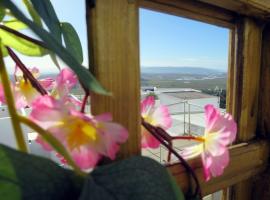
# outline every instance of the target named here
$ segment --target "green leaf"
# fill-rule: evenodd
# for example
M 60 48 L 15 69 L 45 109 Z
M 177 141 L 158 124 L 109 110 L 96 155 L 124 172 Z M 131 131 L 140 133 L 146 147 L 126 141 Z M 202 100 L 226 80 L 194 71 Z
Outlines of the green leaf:
M 0 7 L 0 22 L 4 19 L 5 15 L 5 9 L 2 7 Z
M 16 19 L 12 19 L 14 20 L 4 21 L 3 23 L 4 25 L 15 30 L 20 30 L 28 28 L 27 25 Z
M 4 57 L 8 56 L 8 52 L 6 48 L 4 48 L 6 47 L 2 45 L 0 46 L 2 53 L 3 57 Z
M 76 58 L 79 63 L 82 63 L 83 61 L 83 52 L 80 40 L 78 35 L 76 31 L 71 24 L 66 22 L 62 22 L 61 24 L 61 28 L 65 44 L 67 50 Z
M 40 17 L 36 11 L 33 7 L 33 5 L 27 0 L 23 0 L 23 2 L 27 9 L 33 20 L 38 26 L 42 27 L 42 22 Z
M 180 189 L 176 182 L 175 178 L 173 177 L 169 171 L 166 172 L 169 174 L 169 175 L 171 183 L 173 187 L 174 193 L 176 195 L 176 199 L 179 200 L 184 200 L 185 198 L 183 193 Z
M 76 176 L 73 172 L 60 167 L 55 163 L 47 159 L 17 151 L 6 146 L 0 144 L 0 195 L 7 200 L 20 199 L 34 200 L 38 198 L 40 200 L 74 199 L 85 200 L 98 200 L 102 199 L 111 200 L 150 200 L 154 199 L 163 200 L 184 200 L 183 196 L 179 195 L 179 188 L 176 192 L 175 186 L 166 168 L 155 161 L 151 159 L 143 157 L 134 157 L 105 166 L 101 166 L 96 169 L 88 176 L 86 180 L 81 177 Z
M 74 199 L 78 199 L 84 179 L 75 175 L 72 171 L 66 170 L 62 168 L 55 163 L 47 159 L 36 156 L 23 153 L 10 148 L 0 144 L 0 198 L 5 197 L 5 200 L 23 199 L 32 200 L 37 200 L 35 199 L 43 200 Z
M 21 190 L 19 186 L 19 182 L 17 178 L 15 170 L 9 158 L 6 154 L 6 152 L 1 149 L 3 148 L 0 148 L 0 197 L 5 197 L 6 200 L 17 200 L 21 199 Z
M 99 167 L 92 172 L 87 180 L 85 184 L 81 195 L 79 200 L 98 200 L 102 199 L 111 200 L 151 200 L 155 199 L 160 200 L 181 200 L 183 199 L 178 199 L 174 189 L 171 182 L 170 177 L 165 167 L 153 160 L 145 157 L 132 157 L 132 158 L 118 162 L 108 165 Z
M 51 52 L 50 54 L 49 54 L 53 62 L 58 69 L 61 70 L 60 64 L 59 63 L 55 54 Z
M 109 95 L 109 94 L 99 83 L 92 74 L 75 59 L 59 42 L 46 31 L 38 26 L 30 20 L 14 5 L 12 1 L 8 0 L 1 0 L 0 2 L 0 6 L 2 5 L 3 6 L 11 10 L 11 11 L 16 18 L 20 20 L 24 23 L 28 25 L 29 28 L 39 36 L 51 51 L 56 53 L 77 75 L 84 87 L 94 92 L 101 94 Z
M 4 46 L 8 46 L 15 49 L 19 52 L 25 55 L 32 56 L 42 56 L 46 54 L 47 54 L 47 50 L 46 50 L 39 46 L 29 41 L 14 35 L 14 34 L 7 32 L 4 30 L 0 29 L 0 37 Z M 5 51 L 4 50 L 4 55 L 7 55 Z M 3 46 L 2 49 L 4 49 Z
M 59 20 L 53 7 L 50 1 L 51 0 L 31 0 L 32 4 L 39 15 L 43 20 L 49 29 L 52 34 L 59 43 L 62 43 L 61 36 L 61 29 Z

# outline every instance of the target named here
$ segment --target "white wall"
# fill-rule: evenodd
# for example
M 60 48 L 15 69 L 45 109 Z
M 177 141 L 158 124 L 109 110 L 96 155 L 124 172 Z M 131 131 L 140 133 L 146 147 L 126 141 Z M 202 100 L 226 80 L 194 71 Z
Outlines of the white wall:
M 18 149 L 17 146 L 16 140 L 14 135 L 11 120 L 8 111 L 6 107 L 0 107 L 0 143 L 6 145 L 15 149 Z M 56 162 L 58 162 L 57 158 L 55 157 L 54 153 L 43 150 L 43 148 L 38 144 L 34 141 L 29 142 L 28 137 L 28 133 L 34 132 L 31 129 L 26 126 L 22 125 L 22 127 L 26 144 L 28 144 L 28 149 L 30 153 L 40 156 L 52 159 Z

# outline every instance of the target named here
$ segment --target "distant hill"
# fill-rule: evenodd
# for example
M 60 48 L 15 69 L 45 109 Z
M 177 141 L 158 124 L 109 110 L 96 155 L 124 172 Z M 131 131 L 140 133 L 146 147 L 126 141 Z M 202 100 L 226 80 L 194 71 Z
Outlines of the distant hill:
M 225 72 L 221 70 L 217 70 L 213 69 L 196 67 L 141 67 L 141 73 L 146 74 L 187 74 L 200 75 L 219 74 L 224 74 Z

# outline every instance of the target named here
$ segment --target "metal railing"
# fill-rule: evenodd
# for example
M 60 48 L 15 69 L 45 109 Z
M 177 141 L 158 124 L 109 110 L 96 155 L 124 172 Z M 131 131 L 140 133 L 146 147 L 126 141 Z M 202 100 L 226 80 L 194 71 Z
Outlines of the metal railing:
M 183 115 L 183 133 L 187 135 L 191 135 L 191 126 L 197 123 L 192 122 L 192 115 L 205 113 L 204 112 L 204 106 L 192 103 L 191 103 L 187 100 L 183 100 L 175 103 L 165 105 L 168 107 L 169 107 L 183 104 L 182 111 L 170 112 L 171 115 L 179 115 L 179 116 Z M 200 120 L 204 120 L 204 116 L 197 115 L 196 117 L 202 119 Z M 221 109 L 220 112 L 225 115 L 226 111 Z
M 192 124 L 191 119 L 191 115 L 193 114 L 197 114 L 204 113 L 204 108 L 203 106 L 192 103 L 191 104 L 188 100 L 184 100 L 182 101 L 166 105 L 167 107 L 176 106 L 174 105 L 179 105 L 183 104 L 183 111 L 173 112 L 169 113 L 172 115 L 183 115 L 183 133 L 186 135 L 191 135 L 191 126 Z M 192 111 L 192 107 L 196 108 L 198 109 L 196 109 Z

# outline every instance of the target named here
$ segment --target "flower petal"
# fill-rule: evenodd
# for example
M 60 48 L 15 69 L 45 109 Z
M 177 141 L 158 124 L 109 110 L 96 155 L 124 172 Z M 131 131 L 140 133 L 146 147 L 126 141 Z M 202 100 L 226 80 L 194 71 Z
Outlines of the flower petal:
M 197 144 L 189 147 L 185 147 L 187 148 L 182 149 L 181 154 L 182 157 L 186 159 L 189 159 L 194 158 L 198 156 L 202 153 L 203 153 L 203 144 Z
M 147 114 L 149 114 L 149 111 L 154 108 L 155 102 L 155 100 L 153 96 L 148 96 L 148 97 L 144 99 L 141 103 L 141 111 L 142 115 Z
M 214 133 L 212 134 L 208 134 L 208 135 L 205 140 L 205 151 L 206 151 L 213 156 L 218 156 L 224 153 L 224 151 L 228 148 L 225 146 L 229 144 L 227 144 L 223 145 L 223 142 L 219 140 L 221 140 L 223 139 L 219 136 L 223 135 L 219 133 Z M 225 139 L 226 141 L 226 138 Z
M 205 153 L 202 154 L 202 159 L 204 170 L 204 176 L 206 181 L 210 180 L 211 176 L 214 177 L 216 177 L 222 175 L 224 171 L 225 167 L 227 167 L 227 166 L 229 162 L 229 154 L 227 149 L 222 155 L 218 156 L 212 156 L 211 154 Z
M 61 120 L 62 117 L 66 115 L 68 115 L 68 111 L 65 111 L 62 106 L 64 106 L 60 103 L 61 102 L 56 100 L 52 97 L 47 95 L 45 95 L 37 98 L 32 104 L 32 111 L 30 114 L 30 118 L 35 121 L 54 121 Z
M 40 144 L 44 150 L 48 151 L 52 151 L 53 149 L 50 144 L 49 144 L 45 141 L 43 139 L 39 134 L 38 137 L 35 139 L 36 143 Z
M 42 86 L 43 88 L 47 90 L 51 90 L 53 88 L 55 81 L 51 78 L 47 78 L 39 80 L 39 82 Z
M 237 126 L 235 122 L 230 114 L 221 115 L 219 111 L 212 105 L 209 104 L 205 106 L 206 128 L 206 133 L 213 134 L 214 134 L 218 133 L 223 139 L 222 143 L 223 145 L 227 145 L 233 142 L 235 139 L 236 138 Z
M 160 142 L 153 136 L 143 127 L 142 126 L 142 130 L 141 133 L 142 131 L 141 146 L 143 148 L 152 148 L 154 149 L 159 147 L 160 146 Z
M 60 96 L 61 97 L 68 94 L 71 89 L 77 84 L 77 78 L 74 72 L 68 68 L 63 68 L 60 73 L 56 78 L 56 87 L 58 92 Z
M 32 67 L 34 68 L 30 68 L 29 70 L 36 79 L 40 76 L 40 72 L 38 68 L 36 67 Z
M 201 156 L 203 165 L 203 169 L 204 177 L 206 181 L 209 181 L 211 177 L 210 166 L 212 165 L 213 161 L 212 157 L 204 153 L 202 153 Z
M 224 154 L 212 158 L 213 160 L 212 164 L 210 166 L 210 171 L 213 177 L 216 177 L 222 175 L 224 171 L 225 167 L 227 167 L 227 166 L 229 162 L 229 155 L 228 151 L 225 151 Z
M 99 122 L 99 126 L 98 131 L 101 135 L 102 139 L 102 143 L 99 144 L 97 148 L 103 155 L 107 156 L 111 159 L 115 159 L 115 156 L 116 154 L 119 150 L 119 144 L 123 143 L 127 140 L 128 136 L 128 131 L 122 126 L 116 123 L 110 122 Z
M 95 166 L 100 159 L 101 157 L 98 153 L 94 151 L 90 148 L 85 147 L 81 147 L 81 148 L 73 150 L 71 153 L 71 155 L 77 165 L 82 169 L 89 169 Z
M 111 113 L 105 113 L 95 116 L 95 120 L 102 121 L 103 122 L 107 122 L 112 121 L 112 117 Z
M 159 126 L 165 129 L 169 129 L 172 125 L 172 119 L 169 113 L 168 107 L 162 105 L 158 107 L 153 113 L 153 118 L 156 124 L 156 126 Z
M 15 67 L 15 69 L 14 74 L 13 74 L 15 78 L 22 77 L 23 76 L 23 72 L 21 70 L 18 66 L 17 64 Z
M 40 96 L 40 95 L 37 90 L 33 87 L 29 81 L 26 82 L 25 80 L 20 80 L 20 81 L 17 85 L 16 83 L 16 87 L 18 87 L 18 92 L 19 92 L 24 96 L 26 100 L 28 105 L 30 106 L 33 100 L 39 96 Z
M 5 104 L 6 103 L 4 91 L 2 84 L 0 84 L 0 105 Z

